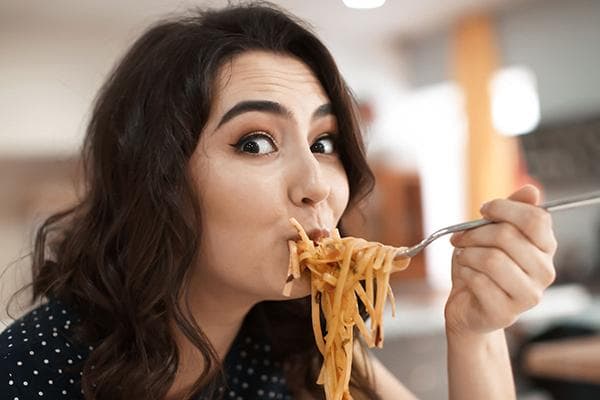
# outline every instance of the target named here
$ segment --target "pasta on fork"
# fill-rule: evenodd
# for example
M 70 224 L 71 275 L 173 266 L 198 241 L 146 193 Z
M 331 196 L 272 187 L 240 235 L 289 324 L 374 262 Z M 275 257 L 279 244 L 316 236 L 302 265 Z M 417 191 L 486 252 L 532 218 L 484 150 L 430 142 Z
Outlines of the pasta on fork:
M 382 347 L 383 341 L 382 319 L 384 307 L 389 295 L 393 315 L 395 315 L 395 302 L 389 283 L 390 274 L 404 269 L 408 266 L 410 258 L 394 259 L 394 255 L 400 249 L 354 237 L 341 237 L 336 229 L 331 236 L 320 239 L 317 243 L 310 239 L 301 225 L 292 217 L 290 221 L 297 229 L 300 237 L 299 241 L 289 241 L 290 257 L 287 280 L 283 291 L 285 295 L 289 295 L 294 281 L 306 271 L 310 271 L 312 325 L 317 346 L 324 359 L 317 383 L 323 385 L 327 400 L 352 399 L 349 389 L 354 343 L 354 326 L 358 329 L 368 347 Z M 370 327 L 359 313 L 359 301 L 363 304 L 370 317 Z M 321 325 L 321 312 L 324 316 L 326 331 L 324 335 Z

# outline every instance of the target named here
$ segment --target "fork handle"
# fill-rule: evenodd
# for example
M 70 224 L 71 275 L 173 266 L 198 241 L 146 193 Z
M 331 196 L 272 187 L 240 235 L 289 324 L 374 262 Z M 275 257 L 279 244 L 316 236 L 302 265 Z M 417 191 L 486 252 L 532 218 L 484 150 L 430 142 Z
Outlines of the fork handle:
M 577 207 L 600 203 L 600 191 L 598 191 L 564 199 L 559 199 L 547 202 L 540 205 L 538 207 L 542 208 L 549 212 L 560 211 Z M 492 223 L 494 221 L 483 219 L 479 219 L 454 225 L 448 228 L 446 233 L 451 233 L 471 229 Z
M 397 252 L 395 258 L 411 258 L 417 254 L 430 243 L 443 236 L 452 233 L 472 229 L 495 222 L 494 221 L 483 219 L 476 220 L 465 222 L 443 228 L 435 232 L 416 245 L 406 248 L 404 248 Z M 565 199 L 561 199 L 547 202 L 538 206 L 550 212 L 557 211 L 583 206 L 600 203 L 600 191 L 597 191 Z

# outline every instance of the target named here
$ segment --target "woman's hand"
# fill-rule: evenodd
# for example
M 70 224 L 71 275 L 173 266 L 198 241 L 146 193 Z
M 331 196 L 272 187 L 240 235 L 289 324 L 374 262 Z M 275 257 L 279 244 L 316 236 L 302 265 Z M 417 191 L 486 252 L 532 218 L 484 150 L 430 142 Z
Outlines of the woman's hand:
M 540 301 L 543 291 L 553 282 L 555 275 L 553 260 L 557 245 L 552 229 L 551 216 L 544 210 L 534 206 L 539 201 L 540 193 L 534 186 L 525 186 L 506 199 L 493 200 L 482 207 L 481 212 L 484 218 L 495 221 L 495 223 L 468 231 L 455 234 L 451 239 L 451 243 L 456 247 L 452 261 L 452 276 L 453 286 L 445 308 L 446 326 L 448 333 L 462 335 L 482 334 L 507 327 L 513 323 L 521 313 L 534 306 Z

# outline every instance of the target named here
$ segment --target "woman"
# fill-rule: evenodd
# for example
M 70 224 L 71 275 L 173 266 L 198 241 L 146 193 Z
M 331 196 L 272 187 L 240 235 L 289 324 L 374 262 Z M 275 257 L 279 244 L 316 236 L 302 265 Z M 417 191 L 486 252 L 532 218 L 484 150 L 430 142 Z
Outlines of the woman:
M 92 115 L 83 150 L 88 191 L 75 208 L 50 217 L 38 232 L 33 261 L 33 300 L 49 300 L 14 323 L 0 335 L 3 392 L 15 398 L 158 399 L 207 398 L 323 398 L 322 389 L 315 384 L 321 360 L 311 332 L 307 283 L 295 285 L 291 301 L 280 294 L 286 279 L 288 256 L 287 241 L 297 235 L 287 219 L 294 216 L 307 230 L 336 228 L 344 211 L 371 190 L 373 178 L 366 164 L 352 97 L 325 46 L 294 18 L 268 5 L 248 5 L 197 13 L 182 19 L 162 22 L 145 33 L 130 49 L 101 90 Z M 548 215 L 536 207 L 538 192 L 527 186 L 505 200 L 494 200 L 482 208 L 482 215 L 498 223 L 454 236 L 453 287 L 446 308 L 450 395 L 452 399 L 482 398 L 506 400 L 515 396 L 503 330 L 522 312 L 535 304 L 554 276 L 552 258 L 556 246 Z M 352 371 L 351 390 L 355 398 L 408 399 L 414 398 L 378 361 L 358 356 Z

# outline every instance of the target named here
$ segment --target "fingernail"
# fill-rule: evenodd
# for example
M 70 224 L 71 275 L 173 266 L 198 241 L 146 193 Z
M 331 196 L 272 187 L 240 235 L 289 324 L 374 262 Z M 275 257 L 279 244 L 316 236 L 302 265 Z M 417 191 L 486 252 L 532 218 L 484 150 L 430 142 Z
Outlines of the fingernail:
M 464 232 L 460 231 L 462 232 L 457 232 L 452 235 L 450 240 L 451 240 L 452 243 L 454 243 L 460 240 L 464 234 Z
M 480 209 L 480 213 L 484 213 L 488 210 L 489 206 L 489 202 L 487 202 L 483 204 Z

